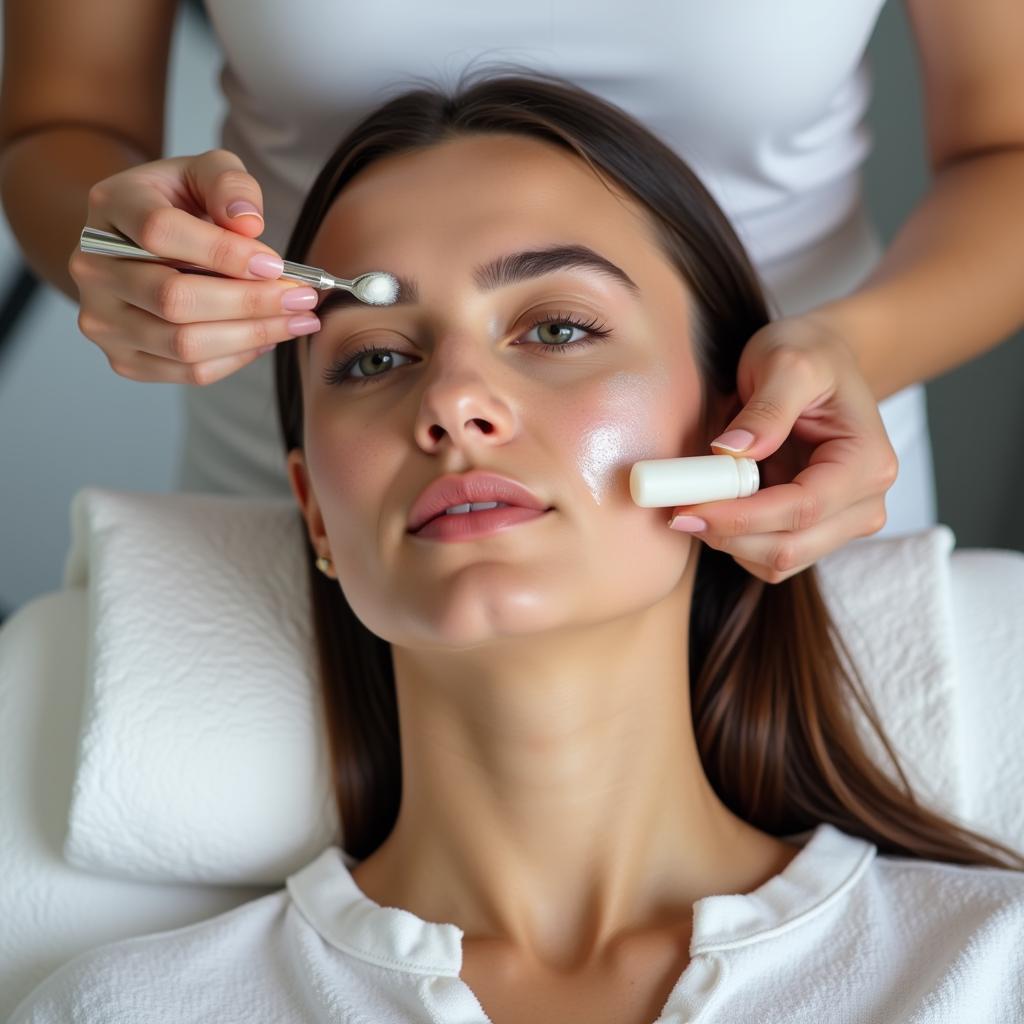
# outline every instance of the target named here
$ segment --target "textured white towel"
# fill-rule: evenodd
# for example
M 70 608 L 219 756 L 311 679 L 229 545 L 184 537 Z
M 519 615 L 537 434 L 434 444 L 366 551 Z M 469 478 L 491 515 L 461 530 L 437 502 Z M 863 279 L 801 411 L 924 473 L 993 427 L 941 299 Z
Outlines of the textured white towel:
M 958 672 L 950 565 L 956 536 L 948 526 L 941 524 L 913 534 L 885 540 L 863 539 L 848 545 L 816 563 L 827 605 L 858 668 L 885 730 L 918 797 L 935 809 L 962 820 L 966 808 L 961 768 L 963 763 L 958 713 Z M 896 779 L 884 751 L 858 710 L 856 715 L 866 746 L 891 777 Z
M 201 495 L 125 493 L 86 488 L 76 493 L 71 506 L 71 545 L 65 565 L 64 585 L 88 587 L 90 632 L 79 756 L 64 853 L 70 863 L 99 872 L 141 879 L 260 885 L 279 883 L 337 838 L 337 819 L 328 785 L 328 758 L 317 705 L 300 513 L 294 501 Z
M 72 545 L 66 561 L 65 585 L 87 587 L 92 644 L 88 656 L 81 740 L 65 852 L 70 863 L 101 873 L 144 879 L 260 885 L 279 882 L 337 839 L 337 820 L 329 791 L 326 746 L 320 725 L 300 513 L 292 500 L 209 495 L 124 493 L 85 487 L 72 501 Z M 940 525 L 910 536 L 858 541 L 818 562 L 826 597 L 913 784 L 939 808 L 957 812 L 962 806 L 948 562 L 955 536 Z
M 999 550 L 969 549 L 956 552 L 953 593 L 958 630 L 958 709 L 963 746 L 962 774 L 967 815 L 983 832 L 1024 852 L 1024 752 L 1020 740 L 1020 723 L 1024 722 L 1024 553 Z

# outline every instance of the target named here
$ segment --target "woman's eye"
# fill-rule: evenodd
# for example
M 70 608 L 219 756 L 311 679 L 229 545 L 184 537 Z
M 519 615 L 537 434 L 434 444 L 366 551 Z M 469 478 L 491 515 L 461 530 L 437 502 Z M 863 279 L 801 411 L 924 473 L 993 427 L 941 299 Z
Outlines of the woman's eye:
M 528 333 L 534 331 L 538 332 L 538 340 L 548 347 L 563 348 L 572 346 L 583 339 L 574 339 L 573 335 L 578 331 L 583 331 L 584 327 L 572 321 L 563 319 L 542 321 L 530 328 Z
M 524 338 L 535 331 L 539 334 L 539 347 L 546 351 L 558 352 L 564 349 L 574 349 L 591 344 L 611 334 L 611 330 L 599 325 L 596 318 L 584 324 L 571 315 L 560 315 L 556 317 L 546 316 L 537 320 L 528 328 Z M 361 384 L 386 375 L 385 371 L 393 366 L 395 356 L 404 359 L 408 358 L 396 350 L 378 346 L 368 346 L 358 351 L 347 360 L 334 363 L 325 371 L 323 380 L 329 385 Z M 572 336 L 579 331 L 585 332 L 585 337 L 576 339 Z M 352 370 L 358 370 L 358 376 L 349 375 Z
M 334 385 L 353 383 L 363 383 L 384 375 L 376 370 L 385 370 L 394 365 L 394 357 L 407 358 L 397 351 L 381 347 L 371 346 L 360 350 L 346 362 L 339 361 L 330 366 L 325 372 L 324 379 L 327 384 Z M 360 376 L 348 376 L 349 370 L 358 369 Z

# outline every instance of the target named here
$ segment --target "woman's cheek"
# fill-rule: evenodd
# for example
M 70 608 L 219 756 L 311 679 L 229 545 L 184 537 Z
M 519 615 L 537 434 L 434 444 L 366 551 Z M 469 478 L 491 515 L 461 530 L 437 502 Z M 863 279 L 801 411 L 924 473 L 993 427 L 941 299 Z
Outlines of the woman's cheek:
M 567 408 L 564 436 L 575 438 L 573 457 L 576 472 L 588 491 L 595 506 L 603 506 L 610 500 L 632 502 L 628 486 L 629 474 L 633 463 L 643 459 L 669 457 L 676 454 L 682 441 L 681 432 L 688 418 L 680 407 L 678 397 L 670 394 L 666 374 L 638 373 L 617 373 L 597 387 L 587 400 Z M 698 410 L 693 408 L 688 419 L 696 420 Z
M 382 496 L 389 488 L 388 468 L 394 457 L 393 451 L 390 460 L 379 435 L 363 431 L 356 440 L 351 439 L 352 429 L 343 430 L 340 423 L 331 423 L 328 415 L 319 422 L 314 421 L 307 435 L 306 455 L 312 486 L 317 496 L 328 534 L 341 540 L 341 536 L 366 536 L 359 524 L 375 527 L 379 520 Z

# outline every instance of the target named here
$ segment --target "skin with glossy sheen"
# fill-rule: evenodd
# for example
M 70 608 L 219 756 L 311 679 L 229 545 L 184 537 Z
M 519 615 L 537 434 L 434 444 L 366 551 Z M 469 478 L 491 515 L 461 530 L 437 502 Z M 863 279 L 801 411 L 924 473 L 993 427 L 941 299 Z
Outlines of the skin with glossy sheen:
M 364 170 L 334 202 L 308 253 L 308 262 L 351 276 L 371 267 L 418 279 L 419 304 L 336 309 L 309 342 L 301 340 L 306 450 L 289 454 L 289 476 L 317 553 L 326 555 L 356 615 L 392 645 L 401 729 L 403 798 L 397 824 L 384 844 L 352 872 L 369 898 L 465 930 L 463 975 L 495 1021 L 528 1008 L 535 1019 L 584 1019 L 652 1022 L 687 962 L 693 903 L 706 895 L 750 892 L 783 869 L 797 850 L 736 818 L 713 793 L 697 755 L 690 713 L 686 631 L 700 540 L 668 529 L 664 510 L 638 508 L 629 497 L 628 474 L 634 461 L 701 454 L 738 407 L 735 396 L 715 397 L 702 430 L 701 387 L 691 347 L 688 288 L 657 246 L 642 207 L 571 154 L 532 138 L 494 134 L 457 139 L 417 153 L 387 158 Z M 475 468 L 507 474 L 525 484 L 556 511 L 529 522 L 457 544 L 420 542 L 406 535 L 408 509 L 428 481 Z M 564 270 L 488 292 L 478 291 L 472 268 L 497 256 L 558 243 L 586 244 L 625 270 L 642 291 L 637 298 L 609 277 L 586 270 Z M 371 343 L 394 353 L 387 367 L 365 356 L 348 375 L 375 379 L 332 386 L 322 380 L 330 364 Z M 539 345 L 587 338 L 586 330 L 561 325 L 566 314 L 612 331 L 593 345 L 547 353 Z

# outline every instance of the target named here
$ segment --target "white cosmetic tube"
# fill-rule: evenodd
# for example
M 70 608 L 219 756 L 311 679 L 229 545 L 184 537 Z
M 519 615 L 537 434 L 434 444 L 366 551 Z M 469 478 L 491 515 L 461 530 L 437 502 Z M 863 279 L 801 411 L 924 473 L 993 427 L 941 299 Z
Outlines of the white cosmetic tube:
M 630 490 L 633 501 L 640 507 L 667 507 L 738 498 L 751 495 L 759 489 L 759 474 L 756 461 L 751 458 L 726 455 L 703 456 L 639 461 L 632 466 L 630 477 Z

